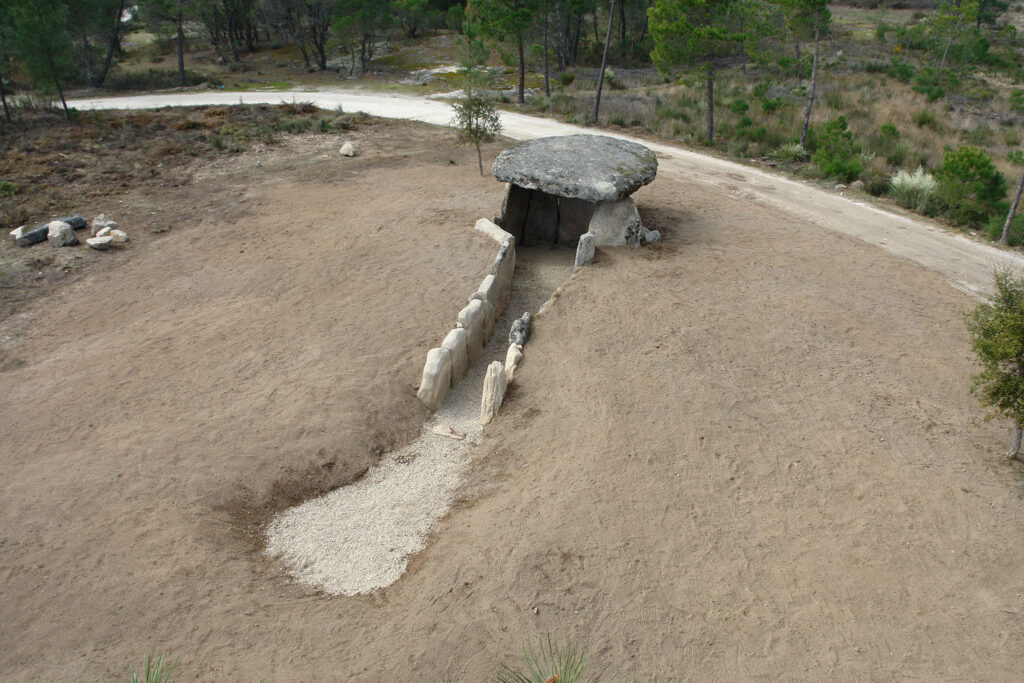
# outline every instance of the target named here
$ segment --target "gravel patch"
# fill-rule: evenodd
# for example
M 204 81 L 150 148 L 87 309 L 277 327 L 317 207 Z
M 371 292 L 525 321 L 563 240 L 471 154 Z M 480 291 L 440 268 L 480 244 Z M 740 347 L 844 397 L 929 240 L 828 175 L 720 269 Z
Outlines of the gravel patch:
M 478 360 L 411 444 L 388 454 L 360 480 L 283 512 L 267 527 L 266 553 L 281 558 L 289 574 L 296 580 L 333 595 L 366 594 L 394 583 L 405 571 L 410 557 L 424 548 L 430 532 L 449 509 L 470 459 L 483 434 L 479 421 L 481 391 L 487 366 L 493 360 L 504 361 L 511 322 L 525 311 L 536 312 L 552 291 L 571 276 L 572 250 L 554 248 L 519 249 L 509 307 L 497 323 L 491 340 Z M 467 435 L 461 440 L 433 432 L 440 424 Z

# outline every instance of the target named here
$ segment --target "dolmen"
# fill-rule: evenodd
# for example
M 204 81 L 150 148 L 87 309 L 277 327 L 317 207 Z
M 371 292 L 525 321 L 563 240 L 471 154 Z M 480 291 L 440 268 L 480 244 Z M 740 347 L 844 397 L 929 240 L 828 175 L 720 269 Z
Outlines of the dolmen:
M 630 194 L 655 179 L 658 164 L 654 153 L 643 145 L 603 135 L 571 135 L 539 138 L 518 144 L 500 153 L 492 166 L 492 173 L 500 181 L 508 183 L 498 223 L 521 247 L 554 244 L 576 247 L 582 235 L 590 233 L 596 246 L 638 245 L 661 239 L 658 232 L 645 229 Z

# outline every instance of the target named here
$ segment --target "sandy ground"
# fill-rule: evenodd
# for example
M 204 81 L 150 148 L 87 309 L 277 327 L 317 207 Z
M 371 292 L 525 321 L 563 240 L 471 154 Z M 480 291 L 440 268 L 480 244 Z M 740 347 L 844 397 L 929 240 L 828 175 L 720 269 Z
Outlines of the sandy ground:
M 397 584 L 370 596 L 328 598 L 293 583 L 258 547 L 259 525 L 270 511 L 352 479 L 386 451 L 413 439 L 427 415 L 412 395 L 425 350 L 438 341 L 493 259 L 493 245 L 469 230 L 475 217 L 495 213 L 502 187 L 476 175 L 469 150 L 450 151 L 443 133 L 410 125 L 410 141 L 396 134 L 351 167 L 314 146 L 232 175 L 213 176 L 175 198 L 209 212 L 132 254 L 121 267 L 79 281 L 29 308 L 1 376 L 0 539 L 0 680 L 118 679 L 149 650 L 178 656 L 180 680 L 481 680 L 512 659 L 527 636 L 548 633 L 578 639 L 595 678 L 678 680 L 1018 680 L 1024 649 L 1024 503 L 1020 468 L 1003 460 L 1007 426 L 980 422 L 981 410 L 967 392 L 972 367 L 960 312 L 973 301 L 936 274 L 876 248 L 739 197 L 730 188 L 665 177 L 636 195 L 644 221 L 667 237 L 654 249 L 602 251 L 538 320 L 503 413 L 485 432 L 455 506 Z

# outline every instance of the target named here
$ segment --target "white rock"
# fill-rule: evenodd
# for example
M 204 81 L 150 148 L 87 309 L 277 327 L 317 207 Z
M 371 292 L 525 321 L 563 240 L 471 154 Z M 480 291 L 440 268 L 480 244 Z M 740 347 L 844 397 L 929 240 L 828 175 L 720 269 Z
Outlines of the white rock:
M 475 225 L 475 229 L 485 234 L 493 239 L 499 244 L 504 244 L 506 240 L 514 240 L 513 236 L 509 233 L 504 231 L 500 227 L 490 220 L 485 218 L 480 218 Z
M 450 393 L 451 387 L 451 373 L 452 367 L 451 356 L 448 350 L 443 348 L 434 348 L 429 351 L 423 371 L 419 388 L 417 392 L 417 398 L 431 411 L 437 410 Z
M 607 201 L 599 203 L 590 221 L 589 232 L 593 234 L 595 246 L 626 246 L 626 235 L 631 231 L 636 231 L 641 225 L 639 214 L 632 199 L 628 197 L 617 201 Z
M 506 380 L 510 384 L 513 380 L 515 371 L 523 357 L 521 346 L 514 344 L 510 344 L 506 356 L 504 368 Z
M 128 236 L 126 232 L 116 229 L 112 229 L 110 234 L 113 238 L 113 244 L 122 244 L 128 241 Z
M 113 229 L 108 226 L 104 227 L 95 233 L 95 237 L 103 237 L 107 236 L 111 234 L 112 230 Z
M 484 310 L 483 321 L 483 344 L 486 345 L 489 341 L 493 333 L 498 316 L 495 307 L 488 301 L 481 301 Z
M 482 394 L 480 420 L 482 425 L 489 424 L 497 414 L 503 401 L 507 386 L 504 365 L 499 361 L 494 361 L 487 367 Z
M 594 235 L 590 233 L 586 233 L 579 238 L 574 264 L 574 270 L 580 268 L 594 258 L 595 254 L 595 240 Z
M 105 214 L 100 214 L 93 219 L 90 226 L 90 234 L 93 236 L 99 236 L 99 234 L 103 229 L 108 227 L 114 229 L 118 227 L 117 223 L 107 218 Z
M 354 145 L 350 142 L 345 142 L 340 149 L 339 152 L 342 156 L 351 157 L 356 156 L 356 150 Z
M 52 247 L 74 246 L 79 243 L 74 231 L 71 225 L 63 221 L 51 221 L 48 225 L 47 239 Z
M 463 440 L 467 437 L 466 433 L 455 430 L 449 426 L 444 424 L 438 424 L 433 427 L 432 431 L 436 434 L 458 440 Z
M 453 387 L 464 377 L 468 369 L 469 363 L 467 345 L 467 334 L 465 329 L 457 328 L 450 331 L 442 342 L 441 347 L 447 349 L 451 355 L 452 365 L 451 383 Z
M 113 237 L 109 235 L 105 236 L 88 238 L 86 242 L 89 247 L 99 250 L 109 250 L 113 242 Z
M 467 333 L 467 352 L 470 366 L 476 362 L 482 352 L 485 310 L 484 302 L 477 299 L 474 299 L 458 313 L 458 322 Z

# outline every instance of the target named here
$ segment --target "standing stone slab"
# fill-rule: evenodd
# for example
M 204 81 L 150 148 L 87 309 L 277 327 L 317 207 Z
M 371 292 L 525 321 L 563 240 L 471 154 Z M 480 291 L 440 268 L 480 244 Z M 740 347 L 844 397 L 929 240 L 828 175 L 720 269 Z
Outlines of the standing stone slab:
M 499 244 L 503 244 L 513 238 L 511 234 L 505 231 L 492 221 L 485 218 L 477 219 L 474 229 L 483 233 L 494 240 Z
M 504 365 L 499 361 L 494 361 L 488 366 L 485 377 L 481 402 L 480 420 L 482 425 L 488 425 L 498 413 L 504 397 L 507 387 Z
M 531 197 L 529 209 L 524 223 L 521 243 L 525 246 L 547 245 L 556 243 L 558 231 L 558 199 L 553 195 L 538 191 L 534 191 Z
M 603 247 L 623 246 L 627 244 L 627 235 L 643 229 L 637 209 L 631 197 L 612 202 L 604 202 L 598 205 L 590 222 L 589 230 L 594 236 L 596 246 Z
M 484 321 L 485 312 L 484 303 L 478 299 L 474 299 L 458 313 L 458 323 L 461 328 L 466 330 L 467 338 L 467 352 L 470 366 L 475 362 L 481 354 L 483 343 Z
M 465 375 L 468 369 L 469 365 L 467 345 L 467 335 L 465 330 L 461 328 L 457 328 L 450 331 L 442 342 L 441 347 L 448 350 L 451 358 L 452 371 L 451 372 L 451 384 L 453 388 Z
M 451 384 L 452 362 L 448 349 L 442 348 L 433 348 L 428 353 L 419 388 L 416 396 L 430 411 L 436 411 L 451 392 Z
M 508 184 L 502 203 L 500 220 L 501 228 L 519 240 L 523 233 L 523 229 L 530 203 L 530 191 L 513 184 Z
M 488 300 L 481 300 L 483 307 L 483 346 L 488 343 L 493 333 L 498 316 L 495 308 Z
M 580 268 L 594 258 L 595 254 L 595 238 L 593 234 L 587 233 L 580 237 L 577 247 L 574 264 L 574 270 Z
M 510 383 L 513 381 L 515 371 L 523 358 L 522 347 L 515 344 L 510 344 L 506 356 L 504 367 L 507 382 Z
M 595 203 L 586 200 L 570 198 L 559 198 L 558 203 L 559 216 L 558 235 L 558 243 L 565 246 L 575 246 L 582 235 L 588 232 L 591 219 L 597 207 Z

